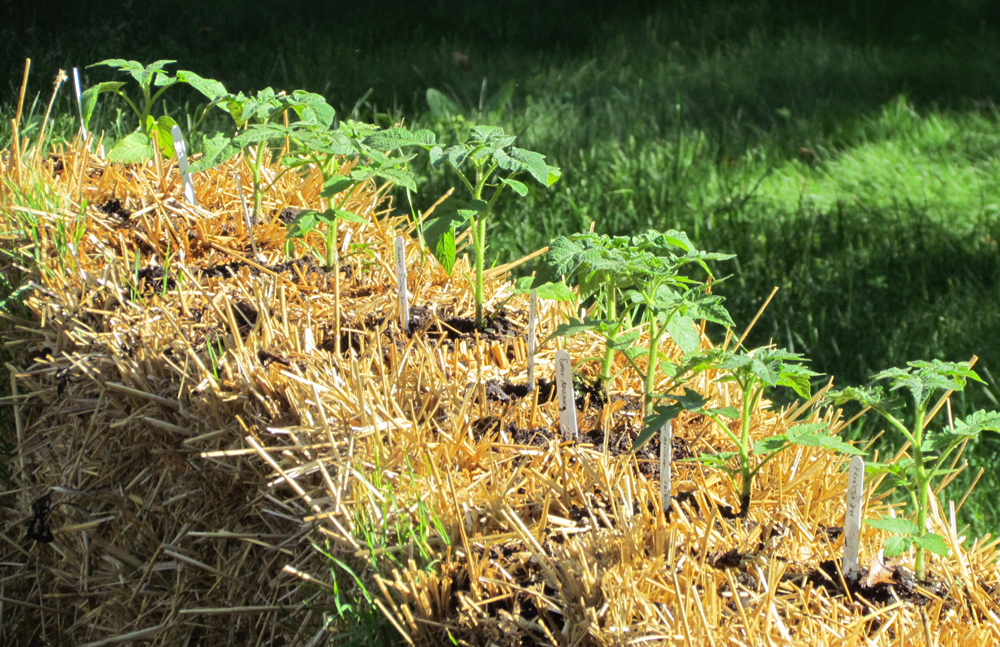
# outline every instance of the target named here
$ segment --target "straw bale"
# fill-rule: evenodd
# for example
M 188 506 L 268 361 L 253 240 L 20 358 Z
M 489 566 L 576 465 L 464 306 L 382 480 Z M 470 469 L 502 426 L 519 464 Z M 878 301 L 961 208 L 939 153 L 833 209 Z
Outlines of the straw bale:
M 875 601 L 844 595 L 824 565 L 842 556 L 844 459 L 820 448 L 796 448 L 775 459 L 757 476 L 748 519 L 724 518 L 739 497 L 725 477 L 684 461 L 674 465 L 676 498 L 669 519 L 662 513 L 652 460 L 611 445 L 608 428 L 627 442 L 642 421 L 628 402 L 641 396 L 642 382 L 627 369 L 609 386 L 618 399 L 602 409 L 592 393 L 581 408 L 581 443 L 561 441 L 556 403 L 544 387 L 522 396 L 497 394 L 503 385 L 525 385 L 527 300 L 494 270 L 484 286 L 487 312 L 501 303 L 514 335 L 448 333 L 475 311 L 466 257 L 450 276 L 412 239 L 406 253 L 415 331 L 404 333 L 397 319 L 392 241 L 410 225 L 390 213 L 383 187 L 367 186 L 349 207 L 369 220 L 341 225 L 339 279 L 309 259 L 308 246 L 322 247 L 320 234 L 297 244 L 292 263 L 285 256 L 283 212 L 319 205 L 320 177 L 286 173 L 268 193 L 250 245 L 235 183 L 249 184 L 247 161 L 239 158 L 194 179 L 200 206 L 184 204 L 175 166 L 106 164 L 78 143 L 33 166 L 3 159 L 4 276 L 32 282 L 24 319 L 12 318 L 7 342 L 18 447 L 3 511 L 0 627 L 9 644 L 317 644 L 350 628 L 335 614 L 335 597 L 371 595 L 376 615 L 367 629 L 415 644 L 514 645 L 923 644 L 929 634 L 940 645 L 993 644 L 999 637 L 997 541 L 962 538 L 946 513 L 936 509 L 932 522 L 953 548 L 951 557 L 930 562 L 938 587 L 917 600 Z M 838 410 L 774 410 L 766 401 L 752 414 L 754 438 L 779 433 L 797 419 L 843 424 Z M 727 437 L 700 417 L 684 413 L 676 420 L 674 436 L 690 452 L 728 450 Z M 710 371 L 689 384 L 722 406 L 739 404 L 739 391 Z M 601 339 L 585 333 L 559 342 L 577 359 L 601 354 Z M 541 303 L 539 339 L 554 331 L 569 306 Z M 556 342 L 536 354 L 536 375 L 551 380 Z M 882 535 L 866 528 L 861 547 L 864 564 L 876 556 Z M 890 505 L 868 491 L 867 516 L 889 513 Z M 51 542 L 27 539 L 29 524 L 35 535 L 51 530 Z M 584 380 L 596 377 L 593 362 L 579 365 Z M 661 351 L 674 358 L 680 351 L 667 339 Z M 662 378 L 657 389 L 677 388 Z

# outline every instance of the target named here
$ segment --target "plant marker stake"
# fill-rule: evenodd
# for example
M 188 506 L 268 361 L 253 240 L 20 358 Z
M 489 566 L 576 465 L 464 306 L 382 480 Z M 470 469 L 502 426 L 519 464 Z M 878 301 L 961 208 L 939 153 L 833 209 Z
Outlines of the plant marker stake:
M 660 489 L 662 508 L 665 515 L 669 513 L 671 498 L 671 481 L 672 477 L 671 468 L 672 432 L 672 419 L 666 422 L 660 430 L 659 470 L 660 476 Z
M 535 388 L 534 369 L 534 357 L 536 350 L 536 329 L 537 307 L 537 291 L 533 289 L 530 293 L 529 319 L 527 345 L 528 354 L 527 361 L 527 390 L 529 393 Z
M 252 230 L 252 226 L 248 207 L 245 198 L 240 177 L 237 173 L 233 173 L 232 176 L 236 182 L 238 194 L 241 202 L 247 234 L 248 234 L 254 254 L 254 260 L 260 260 L 260 256 L 255 241 Z
M 861 456 L 854 456 L 850 461 L 847 493 L 846 500 L 846 512 L 844 528 L 845 536 L 845 550 L 843 562 L 843 574 L 846 580 L 854 582 L 858 574 L 858 556 L 861 520 L 862 495 L 864 484 L 864 462 Z
M 565 440 L 578 441 L 578 432 L 575 408 L 575 397 L 572 380 L 572 364 L 568 351 L 561 349 L 555 353 L 558 407 L 560 414 L 560 425 Z
M 395 240 L 395 246 L 396 268 L 400 323 L 401 327 L 405 332 L 409 333 L 409 311 L 407 281 L 405 259 L 405 242 L 402 236 L 398 235 Z
M 81 127 L 82 134 L 84 142 L 87 142 L 89 138 L 89 134 L 84 123 L 82 103 L 82 90 L 80 82 L 78 68 L 74 67 L 72 71 L 76 96 L 78 104 Z
M 175 124 L 172 128 L 172 135 L 180 172 L 182 177 L 185 198 L 189 204 L 197 206 L 192 179 L 188 171 L 188 162 L 186 145 L 179 127 Z

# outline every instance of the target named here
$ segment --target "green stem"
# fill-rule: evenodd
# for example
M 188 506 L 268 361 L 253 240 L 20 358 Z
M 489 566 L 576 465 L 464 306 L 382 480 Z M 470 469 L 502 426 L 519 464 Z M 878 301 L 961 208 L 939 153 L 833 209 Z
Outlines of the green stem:
M 607 342 L 604 357 L 602 363 L 601 380 L 605 393 L 606 401 L 609 394 L 607 390 L 612 377 L 614 354 L 614 349 L 609 345 L 615 341 L 614 334 Z M 614 321 L 617 316 L 617 305 L 613 286 L 604 294 L 605 302 L 605 310 L 608 320 Z
M 752 486 L 753 474 L 750 465 L 750 422 L 755 403 L 762 393 L 762 389 L 754 391 L 752 387 L 744 389 L 743 409 L 741 417 L 741 440 L 739 445 L 740 467 L 742 482 L 740 517 L 746 519 L 749 512 L 749 504 Z
M 655 383 L 656 365 L 656 361 L 658 354 L 659 339 L 662 335 L 662 329 L 658 330 L 655 314 L 647 311 L 649 331 L 649 346 L 647 367 L 645 377 L 644 402 L 644 409 L 647 415 L 651 415 L 653 411 L 653 401 L 652 394 Z

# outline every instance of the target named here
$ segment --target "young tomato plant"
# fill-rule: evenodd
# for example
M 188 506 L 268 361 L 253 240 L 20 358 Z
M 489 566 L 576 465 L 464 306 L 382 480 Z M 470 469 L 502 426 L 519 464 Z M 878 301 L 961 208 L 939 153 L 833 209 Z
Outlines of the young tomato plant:
M 540 268 L 528 287 L 541 287 L 565 280 L 578 287 L 581 301 L 589 303 L 591 314 L 582 320 L 573 319 L 557 328 L 552 336 L 571 335 L 587 330 L 594 331 L 605 339 L 605 356 L 596 359 L 601 362 L 600 382 L 605 388 L 614 377 L 613 368 L 615 353 L 621 353 L 629 364 L 643 379 L 646 412 L 651 414 L 657 369 L 664 357 L 660 351 L 660 343 L 665 333 L 669 334 L 683 351 L 692 352 L 700 348 L 700 337 L 695 326 L 695 320 L 705 319 L 728 327 L 734 324 L 723 305 L 723 299 L 708 292 L 709 284 L 683 275 L 680 270 L 686 265 L 697 264 L 711 280 L 712 275 L 705 261 L 730 259 L 732 255 L 702 252 L 696 249 L 684 232 L 672 230 L 664 233 L 651 230 L 634 237 L 612 237 L 587 233 L 558 238 L 552 242 Z M 648 347 L 634 345 L 644 333 L 648 336 Z M 641 355 L 647 358 L 644 370 L 635 360 Z
M 446 167 L 452 169 L 468 192 L 469 201 L 450 197 L 438 206 L 423 232 L 424 239 L 447 272 L 451 273 L 456 257 L 456 237 L 460 230 L 470 225 L 475 253 L 475 280 L 476 326 L 484 329 L 483 298 L 483 282 L 488 218 L 495 209 L 499 198 L 508 187 L 521 197 L 527 195 L 528 186 L 515 179 L 525 172 L 547 188 L 561 177 L 560 168 L 546 164 L 544 155 L 512 146 L 517 136 L 507 135 L 500 127 L 474 126 L 467 141 L 445 148 L 435 143 L 433 134 L 428 131 L 409 132 L 404 129 L 391 129 L 365 140 L 368 145 L 385 151 L 406 146 L 418 146 L 429 151 L 430 162 L 434 168 Z
M 768 462 L 793 445 L 828 448 L 845 453 L 861 455 L 862 451 L 836 437 L 824 432 L 827 427 L 825 422 L 797 424 L 784 433 L 754 441 L 751 437 L 752 417 L 767 389 L 779 386 L 789 387 L 803 399 L 810 396 L 810 378 L 819 375 L 802 366 L 803 357 L 785 350 L 765 347 L 746 352 L 735 352 L 721 348 L 692 352 L 676 370 L 677 375 L 692 375 L 711 369 L 725 372 L 717 381 L 736 383 L 742 395 L 742 407 L 706 408 L 708 400 L 689 388 L 683 395 L 661 395 L 675 403 L 656 407 L 656 415 L 650 417 L 633 446 L 638 449 L 649 440 L 666 421 L 674 418 L 682 409 L 707 416 L 735 444 L 735 450 L 707 454 L 691 459 L 726 473 L 740 495 L 740 517 L 746 518 L 749 511 L 753 479 Z M 726 419 L 739 420 L 738 432 L 733 431 Z
M 153 141 L 157 144 L 165 156 L 171 157 L 175 154 L 171 130 L 176 122 L 166 114 L 156 119 L 152 114 L 153 106 L 166 89 L 178 83 L 186 83 L 203 94 L 213 103 L 226 95 L 225 87 L 217 81 L 204 78 L 190 71 L 179 71 L 174 78 L 165 69 L 166 65 L 176 62 L 172 60 L 160 60 L 145 66 L 136 61 L 120 59 L 109 59 L 89 66 L 109 66 L 128 73 L 138 82 L 142 98 L 138 105 L 122 90 L 126 82 L 114 81 L 104 82 L 87 89 L 80 98 L 84 123 L 88 127 L 99 95 L 108 91 L 122 97 L 138 118 L 138 128 L 136 132 L 122 139 L 108 153 L 108 160 L 123 162 L 139 162 L 147 160 L 153 156 Z
M 190 172 L 195 173 L 210 169 L 251 148 L 255 152 L 250 167 L 253 192 L 253 219 L 257 218 L 261 208 L 263 195 L 282 175 L 276 176 L 266 188 L 263 183 L 262 169 L 265 161 L 270 154 L 269 141 L 287 138 L 296 133 L 310 134 L 329 131 L 335 116 L 335 111 L 321 95 L 298 90 L 289 95 L 274 92 L 272 88 L 265 88 L 253 96 L 226 94 L 217 98 L 213 103 L 230 115 L 238 132 L 232 134 L 217 132 L 204 140 L 204 157 L 189 168 Z M 271 122 L 289 110 L 293 111 L 299 119 L 287 127 Z
M 983 381 L 967 363 L 955 363 L 933 360 L 908 362 L 907 368 L 892 368 L 874 375 L 871 384 L 865 387 L 852 387 L 828 394 L 827 399 L 837 406 L 851 400 L 874 410 L 891 424 L 909 443 L 912 456 L 891 464 L 871 464 L 866 466 L 866 473 L 887 476 L 887 485 L 905 488 L 916 516 L 916 522 L 887 518 L 865 521 L 869 525 L 893 534 L 885 543 L 883 552 L 889 557 L 900 554 L 915 546 L 917 578 L 925 578 L 925 549 L 946 557 L 948 549 L 942 538 L 926 529 L 932 485 L 936 477 L 946 473 L 944 461 L 959 445 L 975 438 L 983 431 L 1000 431 L 1000 413 L 977 411 L 963 420 L 956 420 L 953 428 L 946 428 L 931 434 L 926 428 L 931 399 L 941 391 L 962 391 L 968 380 Z M 903 390 L 909 393 L 913 425 L 909 428 L 902 420 L 904 406 L 900 398 L 891 397 L 891 392 Z M 889 382 L 889 393 L 873 383 L 884 380 Z

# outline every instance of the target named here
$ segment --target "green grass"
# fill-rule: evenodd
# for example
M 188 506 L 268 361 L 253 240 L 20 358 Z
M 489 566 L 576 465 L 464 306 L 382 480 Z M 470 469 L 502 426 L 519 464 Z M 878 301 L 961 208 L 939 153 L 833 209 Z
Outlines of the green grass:
M 554 188 L 501 204 L 491 232 L 488 259 L 505 262 L 594 223 L 597 233 L 632 234 L 649 227 L 685 229 L 702 249 L 738 254 L 731 278 L 719 286 L 738 324 L 748 323 L 774 285 L 782 288 L 748 340 L 752 346 L 773 341 L 812 358 L 812 369 L 836 376 L 839 386 L 863 382 L 873 372 L 914 359 L 964 360 L 977 353 L 988 387 L 974 386 L 956 404 L 956 414 L 977 407 L 998 408 L 1000 359 L 1000 194 L 997 155 L 1000 145 L 1000 117 L 991 98 L 1000 96 L 1000 22 L 988 1 L 956 0 L 924 10 L 888 0 L 843 6 L 795 2 L 679 2 L 653 9 L 627 4 L 589 13 L 560 0 L 544 4 L 517 2 L 497 16 L 493 4 L 473 4 L 456 13 L 442 0 L 418 6 L 389 5 L 375 17 L 356 11 L 282 6 L 283 21 L 274 25 L 275 3 L 235 4 L 213 13 L 193 7 L 179 7 L 179 27 L 166 22 L 165 10 L 145 7 L 120 14 L 97 2 L 69 28 L 50 15 L 12 14 L 0 58 L 9 73 L 7 106 L 19 82 L 24 53 L 36 58 L 30 99 L 42 95 L 28 122 L 39 119 L 56 69 L 113 57 L 178 58 L 181 66 L 224 81 L 230 89 L 301 88 L 324 93 L 342 114 L 388 123 L 400 118 L 444 132 L 457 124 L 429 112 L 424 92 L 437 87 L 463 106 L 466 121 L 478 121 L 480 98 L 510 79 L 518 84 L 513 100 L 488 118 L 520 135 L 519 144 L 546 154 L 565 174 Z M 1000 530 L 1000 508 L 990 492 L 1000 488 L 1000 476 L 991 468 L 963 512 L 976 533 Z M 68 87 L 60 98 L 54 141 L 75 133 Z M 974 467 L 995 464 L 1000 441 L 987 435 L 970 454 Z M 196 97 L 168 92 L 166 109 L 184 125 Z M 427 181 L 416 203 L 425 206 L 451 185 L 440 177 Z M 96 118 L 112 134 L 123 134 L 115 108 L 103 107 Z M 468 53 L 473 67 L 467 72 L 450 61 L 454 49 Z M 8 118 L 0 122 L 0 147 L 10 142 Z M 88 81 L 105 80 L 104 72 L 91 71 Z

